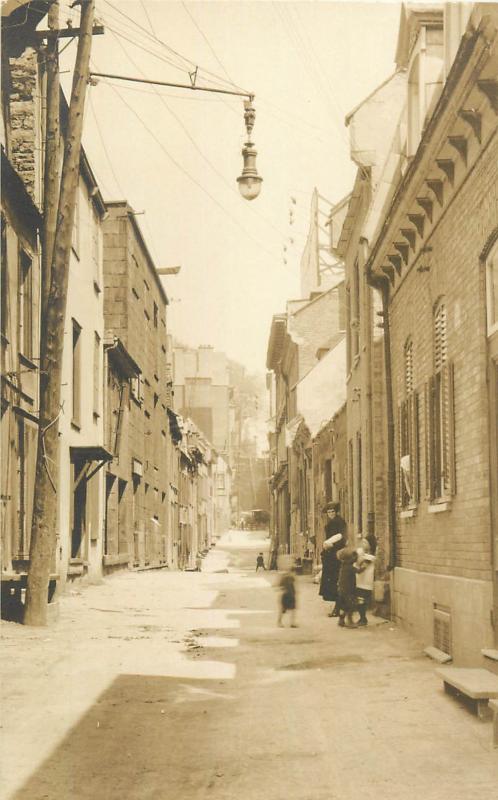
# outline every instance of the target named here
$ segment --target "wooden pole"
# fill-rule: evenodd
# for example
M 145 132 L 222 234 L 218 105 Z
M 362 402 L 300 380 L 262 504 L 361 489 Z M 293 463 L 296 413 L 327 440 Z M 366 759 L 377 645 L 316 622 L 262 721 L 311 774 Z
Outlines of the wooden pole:
M 56 230 L 60 182 L 60 88 L 58 54 L 58 36 L 56 32 L 59 27 L 59 0 L 56 0 L 50 7 L 48 13 L 48 25 L 51 32 L 47 36 L 46 59 L 46 77 L 47 83 L 46 98 L 46 138 L 44 175 L 43 224 L 41 281 L 42 291 L 41 313 L 42 321 L 45 317 L 50 286 L 50 277 L 54 243 Z
M 24 624 L 42 626 L 47 624 L 48 587 L 56 540 L 57 500 L 59 445 L 58 441 L 64 333 L 70 254 L 76 197 L 78 186 L 84 108 L 88 78 L 94 13 L 94 0 L 82 0 L 80 30 L 66 133 L 57 220 L 51 263 L 50 286 L 41 328 L 39 429 L 33 514 Z

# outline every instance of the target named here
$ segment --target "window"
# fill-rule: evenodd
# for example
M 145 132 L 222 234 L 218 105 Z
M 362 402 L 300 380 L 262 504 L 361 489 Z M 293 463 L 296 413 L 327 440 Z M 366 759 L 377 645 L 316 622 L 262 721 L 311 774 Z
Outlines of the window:
M 348 521 L 352 524 L 354 524 L 355 507 L 354 500 L 354 455 L 353 440 L 349 440 L 348 445 L 348 486 L 349 508 L 349 517 Z
M 447 316 L 444 301 L 439 301 L 435 308 L 433 333 L 434 347 L 434 372 L 426 385 L 424 398 L 426 429 L 425 433 L 426 481 L 426 495 L 429 500 L 441 500 L 455 494 L 454 432 L 454 390 L 453 365 L 448 362 L 447 330 L 446 325 Z
M 99 416 L 100 402 L 100 344 L 101 342 L 100 337 L 96 331 L 94 334 L 94 350 L 93 373 L 93 412 L 94 416 Z
M 153 306 L 153 324 L 154 328 L 158 328 L 158 307 L 156 303 L 154 301 Z
M 76 192 L 74 215 L 72 233 L 72 248 L 76 256 L 79 257 L 80 241 L 80 209 L 79 186 Z
M 19 335 L 19 349 L 22 354 L 28 358 L 31 358 L 33 354 L 33 317 L 32 260 L 29 254 L 25 250 L 21 248 L 19 252 L 19 324 L 20 328 Z
M 360 302 L 360 277 L 358 260 L 356 260 L 354 265 L 353 278 L 352 316 L 350 323 L 352 331 L 351 335 L 352 347 L 352 352 L 354 357 L 358 356 L 360 343 L 359 338 Z
M 221 493 L 225 491 L 225 474 L 223 473 L 217 473 L 216 480 L 216 485 L 217 491 Z
M 137 402 L 141 403 L 144 399 L 143 382 L 141 374 L 131 378 L 130 385 L 130 394 Z
M 324 491 L 326 503 L 332 500 L 332 463 L 331 459 L 326 459 L 324 463 L 324 471 L 323 475 L 324 483 Z
M 346 331 L 346 292 L 344 283 L 341 283 L 338 289 L 338 310 L 339 312 L 338 319 L 339 331 Z
M 358 431 L 356 435 L 357 441 L 356 479 L 357 491 L 357 499 L 358 497 L 357 505 L 358 509 L 357 514 L 357 520 L 358 524 L 357 529 L 357 533 L 361 534 L 363 529 L 362 522 L 363 507 L 362 498 L 363 497 L 362 490 L 362 442 L 361 435 Z
M 92 251 L 93 273 L 93 278 L 95 289 L 100 292 L 101 286 L 100 248 L 100 236 L 99 219 L 95 211 L 93 209 L 91 217 L 92 237 Z
M 347 361 L 347 373 L 351 372 L 352 358 L 352 351 L 351 320 L 352 316 L 351 311 L 351 293 L 348 286 L 345 291 L 346 299 L 346 345 L 347 355 L 346 353 Z
M 405 344 L 404 351 L 405 373 L 405 391 L 407 396 L 413 392 L 414 387 L 413 364 L 413 343 L 411 339 L 408 339 Z
M 414 386 L 414 361 L 413 357 L 414 349 L 412 340 L 410 336 L 405 342 L 404 351 L 404 376 L 405 398 L 398 408 L 398 493 L 399 503 L 402 508 L 410 508 L 417 504 L 419 499 L 419 398 Z
M 488 332 L 490 332 L 498 326 L 498 241 L 497 241 L 486 259 L 486 275 L 487 297 Z
M 72 423 L 79 427 L 81 422 L 81 329 L 78 323 L 73 318 L 72 323 Z

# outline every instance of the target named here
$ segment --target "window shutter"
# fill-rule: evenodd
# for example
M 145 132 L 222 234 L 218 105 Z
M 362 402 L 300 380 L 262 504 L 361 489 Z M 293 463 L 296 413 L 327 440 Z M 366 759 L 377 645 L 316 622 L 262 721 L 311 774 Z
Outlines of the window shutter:
M 434 496 L 434 421 L 433 410 L 434 380 L 432 375 L 424 387 L 424 413 L 425 435 L 425 496 L 427 500 L 432 500 Z
M 410 474 L 412 495 L 411 500 L 415 503 L 419 502 L 419 433 L 418 411 L 419 409 L 419 397 L 417 392 L 411 394 L 408 401 L 409 405 L 410 448 Z
M 397 431 L 397 435 L 398 439 L 397 444 L 398 457 L 397 472 L 397 492 L 398 506 L 402 508 L 403 502 L 403 481 L 401 465 L 402 449 L 402 430 L 403 402 L 398 408 Z
M 442 419 L 442 434 L 443 432 L 441 447 L 442 469 L 445 495 L 454 495 L 456 490 L 455 471 L 455 453 L 454 430 L 454 371 L 452 363 L 445 363 L 441 371 Z

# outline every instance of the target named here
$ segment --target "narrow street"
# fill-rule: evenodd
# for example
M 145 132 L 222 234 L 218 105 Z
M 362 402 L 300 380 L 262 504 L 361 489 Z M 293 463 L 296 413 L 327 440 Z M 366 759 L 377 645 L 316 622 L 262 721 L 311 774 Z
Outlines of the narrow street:
M 488 800 L 496 796 L 498 760 L 491 744 L 491 724 L 481 722 L 452 698 L 445 696 L 431 661 L 422 656 L 420 645 L 388 622 L 372 618 L 368 629 L 340 630 L 327 613 L 309 576 L 299 578 L 299 629 L 276 628 L 276 573 L 254 573 L 257 552 L 268 547 L 262 533 L 231 531 L 206 558 L 201 573 L 170 573 L 159 571 L 124 574 L 62 598 L 60 618 L 51 629 L 39 630 L 2 622 L 4 659 L 2 689 L 3 726 L 2 735 L 4 797 L 59 800 L 199 800 L 210 797 L 220 800 L 352 800 L 356 798 L 410 798 L 466 800 L 473 795 Z

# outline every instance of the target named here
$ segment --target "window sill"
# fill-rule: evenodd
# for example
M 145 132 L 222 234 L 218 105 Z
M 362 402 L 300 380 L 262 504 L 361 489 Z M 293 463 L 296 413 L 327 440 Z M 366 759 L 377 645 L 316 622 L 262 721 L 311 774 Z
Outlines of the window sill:
M 417 514 L 417 508 L 415 507 L 413 508 L 406 508 L 400 511 L 400 519 L 407 519 L 415 517 Z
M 100 294 L 102 290 L 99 284 L 95 279 L 93 282 L 94 291 L 98 294 Z
M 77 431 L 81 431 L 81 424 L 75 420 L 71 420 L 71 427 Z
M 440 513 L 452 510 L 451 509 L 452 504 L 450 500 L 446 501 L 441 501 L 433 503 L 428 506 L 428 513 Z

